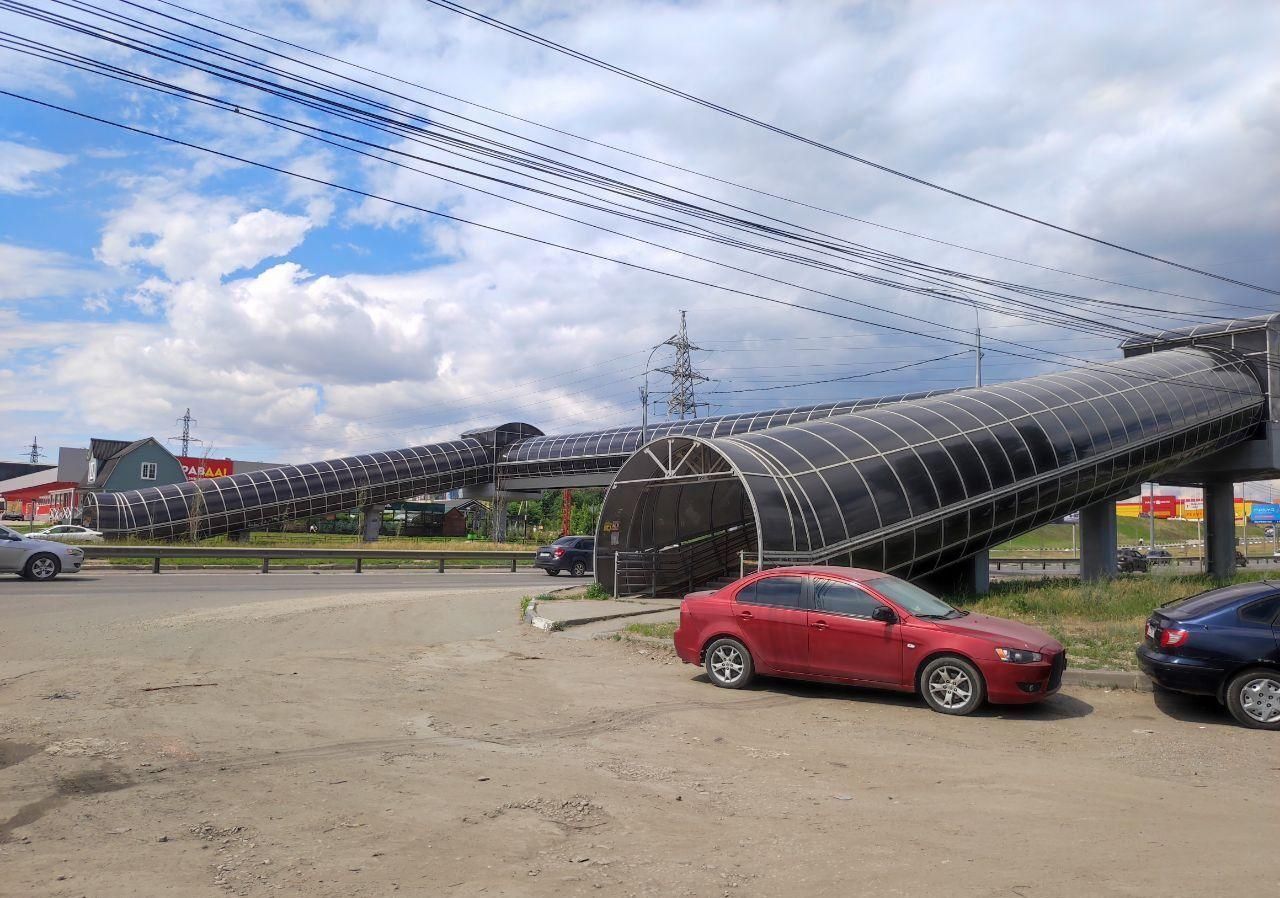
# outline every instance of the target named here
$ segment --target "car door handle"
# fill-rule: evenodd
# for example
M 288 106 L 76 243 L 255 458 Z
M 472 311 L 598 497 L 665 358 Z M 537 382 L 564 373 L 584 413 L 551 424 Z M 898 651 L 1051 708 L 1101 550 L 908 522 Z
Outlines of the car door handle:
M 812 623 L 812 628 L 819 630 L 823 630 L 827 629 L 827 623 L 823 620 L 819 620 Z
M 753 619 L 753 614 L 749 611 L 740 611 L 740 617 L 745 620 L 749 620 Z

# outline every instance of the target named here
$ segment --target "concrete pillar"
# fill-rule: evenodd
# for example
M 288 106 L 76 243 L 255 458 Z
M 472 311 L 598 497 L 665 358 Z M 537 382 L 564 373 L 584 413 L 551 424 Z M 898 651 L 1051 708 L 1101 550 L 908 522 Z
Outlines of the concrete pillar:
M 1207 573 L 1218 579 L 1228 579 L 1236 573 L 1235 550 L 1235 517 L 1234 484 L 1229 481 L 1216 481 L 1204 484 L 1204 512 L 1205 554 L 1207 561 Z
M 375 542 L 379 538 L 382 522 L 382 514 L 385 508 L 385 504 L 375 504 L 361 508 L 361 517 L 360 534 L 362 542 Z
M 990 580 L 990 560 L 988 551 L 983 551 L 971 557 L 916 579 L 917 584 L 926 589 L 942 596 L 971 594 L 982 595 L 989 592 Z
M 494 513 L 493 530 L 495 542 L 505 542 L 507 537 L 509 502 L 503 493 L 497 493 L 494 500 Z
M 971 567 L 971 580 L 970 584 L 972 593 L 976 595 L 986 595 L 990 589 L 990 558 L 989 551 L 982 551 L 965 562 Z
M 1082 581 L 1095 581 L 1114 577 L 1117 572 L 1117 529 L 1115 500 L 1104 500 L 1080 509 L 1080 568 Z

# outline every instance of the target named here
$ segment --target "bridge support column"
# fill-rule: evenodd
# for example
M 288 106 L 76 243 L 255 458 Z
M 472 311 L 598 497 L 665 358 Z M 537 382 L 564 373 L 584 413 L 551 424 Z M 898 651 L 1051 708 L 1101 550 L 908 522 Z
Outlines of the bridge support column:
M 375 504 L 361 508 L 360 536 L 362 542 L 375 542 L 379 538 L 382 522 L 382 514 L 385 508 L 385 504 Z
M 507 537 L 509 504 L 508 498 L 503 493 L 497 493 L 494 498 L 493 515 L 493 533 L 495 542 L 505 542 Z
M 1104 500 L 1080 509 L 1080 571 L 1082 580 L 1088 582 L 1114 577 L 1117 572 L 1117 528 L 1115 500 Z
M 940 594 L 963 594 L 982 595 L 989 592 L 990 582 L 990 559 L 988 551 L 983 551 L 960 562 L 948 566 L 919 579 L 919 584 L 923 587 Z
M 1235 550 L 1235 511 L 1234 484 L 1228 481 L 1206 482 L 1203 487 L 1205 524 L 1204 529 L 1204 552 L 1207 562 L 1207 572 L 1216 579 L 1225 579 L 1232 577 L 1236 573 Z

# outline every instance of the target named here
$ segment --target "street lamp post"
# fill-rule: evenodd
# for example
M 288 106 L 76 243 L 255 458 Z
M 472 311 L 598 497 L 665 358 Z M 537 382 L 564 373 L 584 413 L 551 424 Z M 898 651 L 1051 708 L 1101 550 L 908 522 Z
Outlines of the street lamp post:
M 975 387 L 981 388 L 983 384 L 982 375 L 982 355 L 981 334 L 979 312 L 977 305 L 974 305 L 975 319 Z
M 639 392 L 642 404 L 642 420 L 641 445 L 647 444 L 649 401 L 649 375 L 651 371 L 653 355 L 665 343 L 659 343 L 652 347 L 647 360 L 644 372 L 644 385 Z

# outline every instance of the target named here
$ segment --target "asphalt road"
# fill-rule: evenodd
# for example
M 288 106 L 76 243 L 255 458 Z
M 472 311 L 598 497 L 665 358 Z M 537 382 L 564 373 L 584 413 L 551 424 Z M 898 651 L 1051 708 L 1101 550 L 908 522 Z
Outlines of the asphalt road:
M 471 637 L 492 631 L 496 623 L 509 623 L 520 596 L 581 582 L 562 576 L 553 580 L 541 572 L 459 571 L 439 574 L 433 571 L 354 572 L 260 572 L 210 571 L 159 574 L 105 571 L 60 577 L 49 583 L 34 583 L 0 574 L 0 680 L 32 661 L 91 656 L 118 640 L 122 650 L 156 658 L 173 654 L 172 634 L 195 626 L 209 637 L 199 651 L 213 655 L 241 650 L 224 639 L 226 623 L 307 621 L 318 644 L 341 647 L 352 639 L 353 628 L 324 629 L 314 612 L 330 615 L 350 611 L 358 628 L 384 626 L 414 645 Z M 413 618 L 414 626 L 396 629 L 394 619 L 410 604 L 435 612 Z M 249 631 L 249 639 L 268 639 L 272 628 L 264 625 Z

